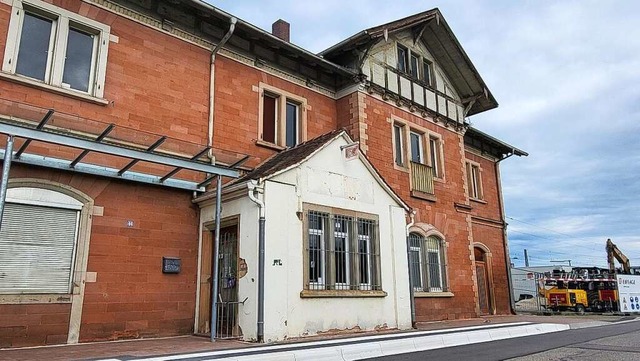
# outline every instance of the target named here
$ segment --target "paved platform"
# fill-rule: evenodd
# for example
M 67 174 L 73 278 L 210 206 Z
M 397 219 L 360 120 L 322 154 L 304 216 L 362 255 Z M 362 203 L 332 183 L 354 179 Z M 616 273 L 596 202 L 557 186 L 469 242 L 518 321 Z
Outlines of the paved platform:
M 399 349 L 419 350 L 423 347 L 447 347 L 470 342 L 482 342 L 509 337 L 517 337 L 546 332 L 556 332 L 564 329 L 596 326 L 633 318 L 629 317 L 609 316 L 493 316 L 473 319 L 419 323 L 416 330 L 406 331 L 389 330 L 380 332 L 345 333 L 308 337 L 267 345 L 231 340 L 221 340 L 211 344 L 208 338 L 193 336 L 93 343 L 83 344 L 0 350 L 0 360 L 133 360 L 146 359 L 155 361 L 185 359 L 199 359 L 201 354 L 203 358 L 222 357 L 232 360 L 266 359 L 267 355 L 279 355 L 272 360 L 286 360 L 293 355 L 299 360 L 302 352 L 309 353 L 309 349 L 320 347 L 316 359 L 345 359 L 343 355 L 353 355 L 348 359 L 358 359 L 367 355 L 378 356 Z

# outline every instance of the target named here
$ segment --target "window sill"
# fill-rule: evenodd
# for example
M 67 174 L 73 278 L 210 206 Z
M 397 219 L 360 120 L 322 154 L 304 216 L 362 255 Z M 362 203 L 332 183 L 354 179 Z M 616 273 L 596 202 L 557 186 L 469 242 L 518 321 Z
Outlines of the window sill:
M 481 199 L 473 198 L 470 197 L 469 199 L 474 202 L 483 204 L 487 204 L 487 202 L 486 201 Z
M 447 298 L 454 297 L 454 294 L 451 292 L 414 292 L 414 298 Z
M 454 206 L 456 210 L 456 211 L 460 212 L 467 213 L 471 212 L 473 209 L 473 207 L 469 205 L 460 203 L 454 202 Z
M 57 87 L 24 77 L 4 72 L 0 72 L 0 78 L 27 86 L 41 89 L 46 91 L 68 96 L 100 105 L 108 105 L 109 101 L 105 99 L 92 96 L 88 94 L 75 91 L 74 90 Z
M 304 290 L 300 292 L 300 298 L 367 298 L 386 297 L 388 292 L 383 291 L 367 290 Z
M 256 145 L 267 148 L 275 150 L 280 151 L 287 149 L 286 147 L 282 146 L 272 143 L 261 140 L 256 140 L 255 143 Z
M 417 198 L 428 201 L 432 202 L 436 202 L 437 201 L 437 197 L 433 194 L 423 192 L 415 190 L 412 190 L 411 192 L 411 196 L 415 198 Z
M 394 169 L 407 173 L 409 173 L 409 168 L 407 167 L 401 166 L 394 162 L 393 165 L 394 165 Z
M 72 294 L 15 294 L 13 295 L 0 295 L 0 304 L 63 304 L 72 302 Z

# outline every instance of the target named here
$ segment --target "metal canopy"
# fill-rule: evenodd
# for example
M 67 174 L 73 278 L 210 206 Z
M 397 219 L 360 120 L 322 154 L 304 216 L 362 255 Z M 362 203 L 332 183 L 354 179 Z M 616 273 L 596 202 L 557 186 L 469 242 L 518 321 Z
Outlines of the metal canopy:
M 0 149 L 0 158 L 4 159 L 10 151 L 12 155 L 9 160 L 14 162 L 126 180 L 200 192 L 204 192 L 207 185 L 218 176 L 237 178 L 239 173 L 233 167 L 215 165 L 208 162 L 205 156 L 212 148 L 164 136 L 57 112 L 51 109 L 45 109 L 0 99 L 0 133 L 9 136 L 18 151 Z M 244 155 L 239 154 L 229 158 L 228 164 L 236 163 L 240 159 L 247 159 Z

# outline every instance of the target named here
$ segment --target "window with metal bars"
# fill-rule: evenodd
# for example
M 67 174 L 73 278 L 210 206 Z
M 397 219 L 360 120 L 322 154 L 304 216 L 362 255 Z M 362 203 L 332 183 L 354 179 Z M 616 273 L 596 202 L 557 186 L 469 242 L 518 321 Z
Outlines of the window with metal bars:
M 328 212 L 310 210 L 305 213 L 305 271 L 306 275 L 304 289 L 309 290 L 381 290 L 379 269 L 380 265 L 378 231 L 378 224 L 374 217 L 369 218 L 356 215 L 335 214 Z
M 444 241 L 434 236 L 424 237 L 417 233 L 412 232 L 409 236 L 409 262 L 411 281 L 415 292 L 447 292 L 446 279 L 446 269 L 444 259 Z

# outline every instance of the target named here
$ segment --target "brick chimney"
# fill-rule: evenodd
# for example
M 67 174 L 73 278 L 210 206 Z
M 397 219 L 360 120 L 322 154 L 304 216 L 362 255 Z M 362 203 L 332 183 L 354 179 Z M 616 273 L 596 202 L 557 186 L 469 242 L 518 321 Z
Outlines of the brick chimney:
M 287 22 L 281 19 L 278 20 L 272 24 L 272 35 L 273 35 L 287 42 L 290 42 L 290 24 Z

